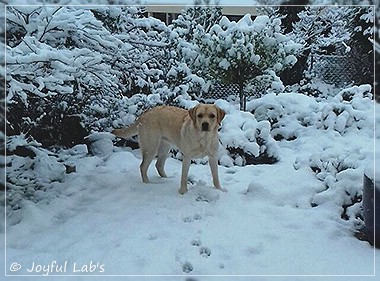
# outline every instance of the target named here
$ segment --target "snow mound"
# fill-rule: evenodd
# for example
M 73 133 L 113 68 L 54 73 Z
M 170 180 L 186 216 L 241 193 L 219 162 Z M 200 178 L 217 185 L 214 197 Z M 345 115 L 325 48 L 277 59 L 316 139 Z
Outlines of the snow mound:
M 108 156 L 112 154 L 113 152 L 113 141 L 116 137 L 112 134 L 107 132 L 97 132 L 90 134 L 86 139 L 89 141 L 90 151 L 93 155 L 104 156 Z

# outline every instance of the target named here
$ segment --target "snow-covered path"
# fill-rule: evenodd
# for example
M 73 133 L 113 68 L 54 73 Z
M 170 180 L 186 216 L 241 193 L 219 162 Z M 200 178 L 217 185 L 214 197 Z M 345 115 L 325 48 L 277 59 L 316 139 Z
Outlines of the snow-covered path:
M 307 167 L 296 170 L 292 167 L 296 157 L 293 149 L 281 147 L 281 161 L 274 165 L 262 165 L 230 168 L 220 167 L 221 181 L 228 192 L 223 193 L 211 188 L 210 172 L 207 165 L 192 165 L 190 172 L 191 185 L 187 194 L 181 197 L 177 192 L 181 166 L 178 160 L 168 159 L 167 168 L 169 179 L 160 179 L 151 166 L 150 172 L 153 184 L 142 184 L 138 170 L 139 160 L 138 152 L 119 149 L 105 160 L 98 157 L 84 157 L 76 159 L 77 173 L 69 174 L 64 183 L 57 183 L 56 189 L 60 189 L 59 196 L 48 204 L 42 202 L 37 205 L 30 203 L 23 209 L 21 222 L 7 228 L 7 266 L 15 262 L 23 266 L 16 274 L 43 274 L 43 270 L 31 272 L 33 264 L 50 265 L 54 260 L 59 265 L 65 265 L 66 273 L 49 272 L 49 274 L 82 274 L 81 270 L 93 270 L 92 274 L 107 275 L 184 275 L 188 274 L 203 275 L 357 275 L 370 275 L 374 273 L 374 250 L 370 245 L 354 238 L 348 225 L 329 206 L 310 207 L 311 196 L 324 188 Z M 8 270 L 7 274 L 15 274 Z

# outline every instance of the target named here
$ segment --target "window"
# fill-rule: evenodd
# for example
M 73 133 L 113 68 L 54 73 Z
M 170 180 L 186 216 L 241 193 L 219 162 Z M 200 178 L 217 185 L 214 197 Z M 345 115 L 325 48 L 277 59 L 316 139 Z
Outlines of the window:
M 161 20 L 162 22 L 167 23 L 167 14 L 165 13 L 153 13 L 152 16 L 157 19 Z
M 244 16 L 240 15 L 226 15 L 226 16 L 230 21 L 234 21 L 237 22 Z

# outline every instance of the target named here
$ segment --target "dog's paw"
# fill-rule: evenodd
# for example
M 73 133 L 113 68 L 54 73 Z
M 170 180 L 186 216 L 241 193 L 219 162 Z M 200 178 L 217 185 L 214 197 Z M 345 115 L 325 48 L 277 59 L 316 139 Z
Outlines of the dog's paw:
M 187 188 L 180 188 L 179 192 L 182 196 L 183 195 L 188 191 Z
M 216 188 L 216 189 L 221 191 L 224 192 L 228 192 L 228 190 L 224 188 Z

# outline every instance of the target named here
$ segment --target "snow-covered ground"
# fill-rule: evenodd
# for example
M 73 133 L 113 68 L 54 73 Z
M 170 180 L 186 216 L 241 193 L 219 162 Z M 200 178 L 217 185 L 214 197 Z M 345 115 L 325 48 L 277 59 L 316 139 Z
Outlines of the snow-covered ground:
M 355 219 L 355 213 L 361 204 L 356 204 L 347 210 L 348 220 L 341 219 L 342 207 L 349 193 L 360 192 L 365 165 L 373 165 L 373 104 L 368 98 L 359 97 L 347 102 L 336 97 L 328 102 L 317 102 L 313 99 L 295 94 L 284 94 L 277 97 L 268 95 L 248 106 L 257 109 L 271 104 L 274 109 L 265 109 L 266 113 L 280 116 L 277 132 L 287 137 L 294 135 L 296 139 L 278 141 L 278 162 L 272 165 L 219 166 L 221 182 L 227 192 L 221 192 L 212 188 L 210 171 L 207 164 L 193 164 L 190 169 L 189 192 L 182 196 L 178 194 L 181 165 L 180 160 L 168 159 L 166 168 L 169 178 L 159 178 L 152 164 L 149 172 L 152 183 L 143 185 L 139 176 L 140 151 L 117 147 L 110 148 L 110 142 L 104 141 L 103 156 L 89 156 L 85 144 L 62 152 L 59 157 L 65 162 L 76 166 L 76 172 L 68 174 L 58 181 L 54 181 L 38 202 L 24 201 L 21 209 L 7 214 L 6 251 L 5 267 L 7 275 L 179 275 L 172 280 L 214 280 L 216 277 L 187 277 L 196 275 L 373 275 L 380 256 L 380 251 L 353 237 L 359 220 Z M 329 118 L 329 112 L 337 108 L 344 108 L 344 120 Z M 57 173 L 57 168 L 41 164 L 41 181 L 43 174 Z M 223 102 L 218 102 L 233 117 L 241 113 Z M 331 168 L 333 158 L 347 168 L 334 172 Z M 311 169 L 312 165 L 324 168 L 317 174 Z M 149 277 L 149 280 L 171 280 L 165 277 Z M 279 280 L 295 280 L 295 276 L 287 276 Z M 355 277 L 354 280 L 365 280 L 372 277 Z M 144 278 L 131 277 L 129 280 L 148 280 Z M 67 276 L 67 280 L 83 278 Z M 319 112 L 327 118 L 314 116 Z M 377 113 L 376 123 L 380 125 L 380 120 Z M 380 114 L 380 107 L 376 104 L 376 111 Z M 253 280 L 242 276 L 240 280 Z M 222 280 L 236 280 L 231 277 Z M 282 126 L 283 121 L 289 126 Z
M 118 150 L 106 160 L 96 157 L 84 157 L 76 161 L 78 172 L 70 174 L 65 182 L 55 187 L 61 189 L 59 197 L 48 204 L 26 204 L 21 222 L 7 229 L 7 265 L 18 262 L 23 268 L 17 274 L 42 274 L 43 272 L 27 272 L 34 264 L 48 265 L 55 260 L 62 265 L 67 261 L 67 274 L 73 274 L 74 266 L 78 269 L 91 263 L 103 265 L 104 272 L 100 272 L 101 268 L 96 268 L 94 273 L 130 275 L 137 274 L 184 274 L 187 270 L 194 274 L 223 274 L 273 275 L 302 274 L 335 275 L 374 274 L 374 250 L 368 243 L 357 240 L 343 220 L 328 208 L 310 208 L 310 199 L 322 186 L 308 169 L 294 170 L 292 164 L 295 159 L 294 150 L 283 148 L 282 156 L 285 160 L 276 165 L 220 168 L 221 180 L 228 192 L 224 193 L 211 189 L 207 165 L 193 165 L 190 176 L 194 182 L 185 197 L 177 193 L 181 164 L 178 160 L 169 159 L 167 169 L 172 176 L 168 179 L 153 178 L 153 184 L 142 184 L 137 171 L 139 160 L 135 153 Z

